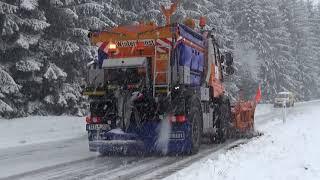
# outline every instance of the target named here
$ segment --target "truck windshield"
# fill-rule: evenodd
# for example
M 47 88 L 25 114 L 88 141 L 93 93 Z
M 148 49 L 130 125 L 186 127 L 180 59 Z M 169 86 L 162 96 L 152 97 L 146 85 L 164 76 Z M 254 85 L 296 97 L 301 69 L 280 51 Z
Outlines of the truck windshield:
M 136 68 L 119 68 L 117 69 L 106 69 L 105 72 L 105 79 L 107 84 L 117 85 L 132 84 L 137 84 L 142 82 L 145 80 L 146 76 L 144 69 Z
M 287 94 L 279 94 L 278 93 L 277 98 L 288 98 L 290 96 Z

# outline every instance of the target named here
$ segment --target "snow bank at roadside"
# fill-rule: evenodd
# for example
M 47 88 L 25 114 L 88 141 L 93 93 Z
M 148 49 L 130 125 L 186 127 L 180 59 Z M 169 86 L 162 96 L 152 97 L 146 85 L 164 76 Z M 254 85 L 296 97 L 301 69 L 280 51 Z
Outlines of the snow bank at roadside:
M 261 129 L 266 135 L 251 141 L 247 144 L 241 145 L 225 153 L 218 156 L 211 156 L 207 159 L 196 163 L 189 167 L 168 177 L 167 180 L 179 180 L 177 179 L 190 180 L 198 179 L 207 180 L 211 179 L 220 180 L 257 180 L 272 179 L 283 180 L 292 179 L 299 180 L 301 179 L 316 180 L 320 179 L 320 131 L 318 130 L 320 126 L 320 106 L 318 103 L 317 106 L 306 108 L 303 113 L 294 113 L 287 117 L 287 123 L 283 125 L 281 119 L 273 121 Z
M 3 148 L 13 147 L 23 145 L 54 141 L 56 141 L 80 137 L 86 135 L 84 117 L 56 116 L 31 116 L 31 117 L 12 119 L 8 120 L 4 119 L 0 119 L 0 149 Z

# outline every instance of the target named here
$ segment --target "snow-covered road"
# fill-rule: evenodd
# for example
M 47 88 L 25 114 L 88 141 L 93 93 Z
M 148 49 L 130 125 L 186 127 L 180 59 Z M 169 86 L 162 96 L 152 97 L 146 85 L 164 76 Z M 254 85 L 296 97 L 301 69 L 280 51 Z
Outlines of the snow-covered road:
M 94 153 L 88 152 L 87 141 L 86 137 L 80 132 L 75 132 L 75 134 L 80 133 L 79 137 L 75 139 L 63 140 L 45 143 L 40 143 L 0 149 L 0 178 L 7 179 L 130 179 L 160 179 L 172 174 L 184 168 L 201 159 L 207 159 L 207 156 L 216 156 L 219 154 L 224 154 L 228 149 L 236 144 L 244 142 L 231 142 L 213 147 L 207 145 L 203 145 L 201 152 L 195 156 L 183 157 L 101 157 Z M 272 105 L 259 105 L 256 114 L 256 125 L 258 129 L 264 129 L 269 124 L 276 123 L 282 114 L 281 109 L 273 109 Z M 288 117 L 303 114 L 313 107 L 320 107 L 320 102 L 310 102 L 306 103 L 298 104 L 293 108 L 288 109 Z
M 55 141 L 60 141 L 68 139 L 72 139 L 86 136 L 86 132 L 84 124 L 84 117 L 60 116 L 29 116 L 31 117 L 12 119 L 0 119 L 0 149 L 12 147 L 16 147 L 28 145 L 33 144 L 45 143 Z
M 287 180 L 291 179 L 298 180 L 320 180 L 320 135 L 319 131 L 320 123 L 320 102 L 310 102 L 308 103 L 301 103 L 294 108 L 290 109 L 284 124 L 281 117 L 277 118 L 270 122 L 258 125 L 256 128 L 265 133 L 263 137 L 256 138 L 245 144 L 239 146 L 227 152 L 218 155 L 212 154 L 188 167 L 166 178 L 166 180 L 190 180 L 198 179 L 207 180 L 211 179 L 220 180 L 249 180 L 253 179 L 266 180 Z M 269 116 L 267 114 L 264 118 Z
M 21 173 L 34 171 L 46 167 L 50 167 L 63 164 L 68 164 L 68 163 L 80 160 L 84 160 L 98 157 L 95 153 L 88 152 L 88 146 L 86 142 L 86 137 L 81 137 L 83 138 L 69 140 L 44 143 L 32 145 L 21 146 L 12 148 L 4 149 L 0 149 L 0 178 L 10 176 Z

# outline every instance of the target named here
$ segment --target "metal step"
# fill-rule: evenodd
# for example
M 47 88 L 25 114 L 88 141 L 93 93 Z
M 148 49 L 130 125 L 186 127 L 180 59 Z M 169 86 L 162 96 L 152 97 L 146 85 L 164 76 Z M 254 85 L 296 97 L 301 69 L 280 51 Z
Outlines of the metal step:
M 168 85 L 166 84 L 162 84 L 158 85 L 155 85 L 155 87 L 168 87 Z
M 169 72 L 167 71 L 157 71 L 156 74 L 167 74 Z

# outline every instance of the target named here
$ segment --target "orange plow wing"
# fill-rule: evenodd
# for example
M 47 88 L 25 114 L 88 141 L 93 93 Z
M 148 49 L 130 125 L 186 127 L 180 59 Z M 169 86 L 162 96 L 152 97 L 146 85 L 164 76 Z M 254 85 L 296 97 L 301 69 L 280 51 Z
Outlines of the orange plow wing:
M 233 125 L 235 130 L 240 133 L 244 133 L 249 132 L 254 130 L 254 116 L 256 105 L 253 101 L 248 101 L 244 102 L 239 102 L 231 109 L 232 113 L 233 121 Z

